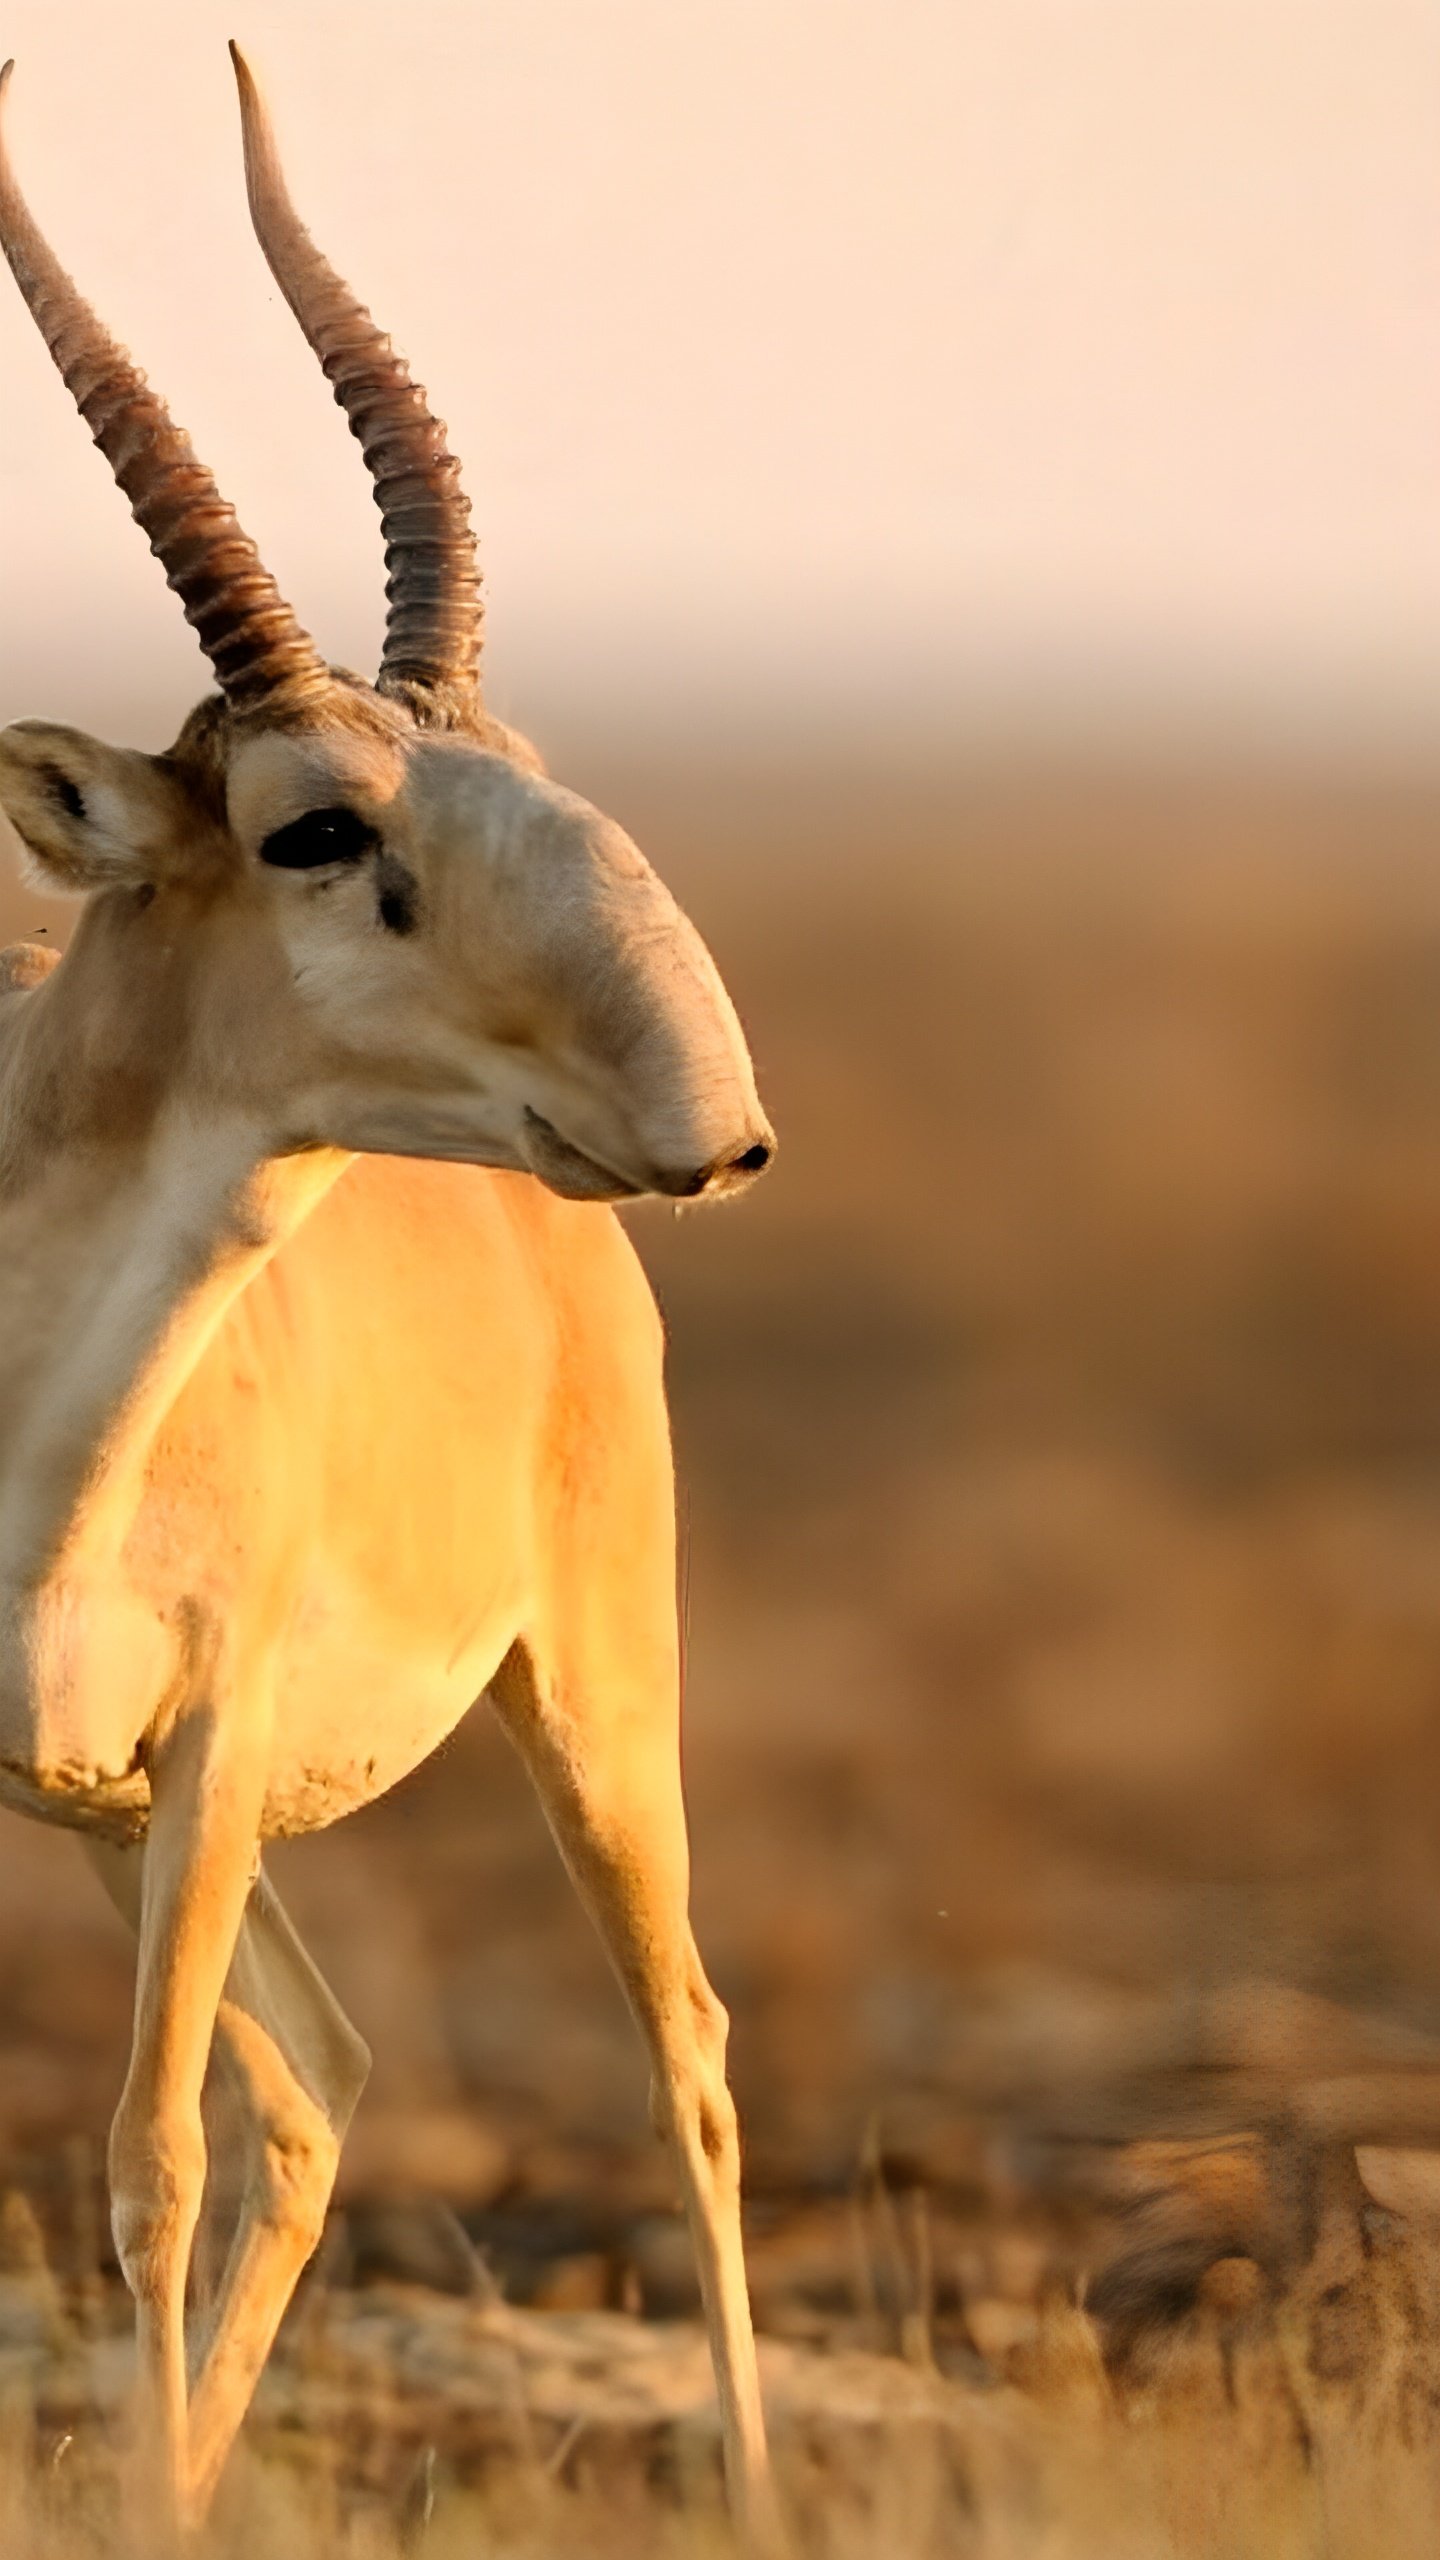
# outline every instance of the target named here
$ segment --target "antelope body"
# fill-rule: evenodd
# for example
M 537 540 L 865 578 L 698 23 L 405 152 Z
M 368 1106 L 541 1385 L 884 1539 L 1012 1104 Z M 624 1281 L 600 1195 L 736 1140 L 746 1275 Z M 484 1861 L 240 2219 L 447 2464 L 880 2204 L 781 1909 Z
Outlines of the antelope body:
M 147 2442 L 173 2520 L 203 2517 L 296 2278 L 315 2242 L 368 2056 L 298 1942 L 259 1862 L 264 1838 L 323 1825 L 393 1785 L 487 1692 L 524 1757 L 649 2046 L 656 2124 L 672 2141 L 697 2247 L 735 2503 L 755 2534 L 774 2531 L 740 2240 L 735 2120 L 724 2077 L 724 2021 L 691 1940 L 679 1767 L 672 1484 L 656 1310 L 609 1201 L 739 1189 L 772 1151 L 737 1019 L 701 942 L 621 831 L 543 776 L 532 750 L 485 714 L 478 688 L 479 597 L 465 499 L 425 396 L 311 243 L 289 204 L 260 100 L 237 54 L 252 213 L 271 265 L 367 451 L 385 521 L 392 611 L 376 687 L 326 667 L 165 410 L 56 265 L 0 156 L 0 242 L 58 363 L 198 632 L 222 686 L 157 759 L 31 721 L 0 734 L 0 799 L 40 876 L 86 897 L 64 960 L 23 946 L 0 956 L 0 1801 L 77 1829 L 140 1942 L 133 2047 L 109 2162 L 117 2249 L 136 2301 Z M 206 2170 L 199 2092 L 212 2045 L 239 2093 L 250 2136 L 249 2179 L 228 2270 L 206 2335 L 185 2340 L 185 2278 Z

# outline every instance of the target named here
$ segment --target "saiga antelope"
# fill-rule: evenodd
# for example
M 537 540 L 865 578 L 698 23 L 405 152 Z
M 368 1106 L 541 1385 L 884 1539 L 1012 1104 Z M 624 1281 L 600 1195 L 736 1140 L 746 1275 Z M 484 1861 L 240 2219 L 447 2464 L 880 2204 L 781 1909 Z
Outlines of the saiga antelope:
M 487 1692 L 532 1776 L 649 2047 L 655 2120 L 673 2144 L 699 2261 L 733 2500 L 754 2531 L 774 2530 L 739 2226 L 736 2126 L 723 2068 L 725 2022 L 691 1939 L 679 1764 L 672 1481 L 657 1312 L 610 1201 L 735 1191 L 773 1152 L 735 1011 L 698 936 L 619 828 L 544 777 L 533 751 L 484 712 L 477 681 L 481 611 L 468 509 L 441 427 L 388 342 L 316 249 L 290 203 L 262 105 L 236 53 L 251 215 L 272 271 L 365 451 L 384 522 L 390 616 L 375 687 L 326 666 L 167 410 L 85 304 L 39 233 L 0 153 L 0 240 L 32 314 L 197 634 L 220 685 L 158 757 L 27 719 L 0 734 L 0 799 L 41 880 L 85 898 L 64 959 L 20 945 L 0 962 L 0 1800 L 78 1830 L 139 1941 L 132 2054 L 108 2154 L 116 2248 L 135 2301 L 147 2432 L 174 2517 L 203 2517 L 298 2274 L 314 2246 L 368 2058 L 263 1875 L 261 1842 L 326 1824 L 391 1787 Z M 247 2191 L 216 2311 L 186 2370 L 185 2279 L 206 2168 L 199 2099 L 212 2042 L 240 2093 L 253 2144 Z

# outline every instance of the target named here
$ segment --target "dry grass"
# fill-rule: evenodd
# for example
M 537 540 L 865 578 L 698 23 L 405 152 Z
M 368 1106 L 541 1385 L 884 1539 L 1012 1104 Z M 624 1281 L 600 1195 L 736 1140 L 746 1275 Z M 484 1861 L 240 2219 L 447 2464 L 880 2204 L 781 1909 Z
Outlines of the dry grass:
M 1008 2296 L 977 2290 L 967 2304 L 969 2346 L 936 2362 L 923 2326 L 911 2331 L 909 2360 L 766 2342 L 762 2360 L 781 2477 L 799 2551 L 812 2560 L 1427 2560 L 1440 2496 L 1440 2222 L 1376 2209 L 1337 2150 L 1301 2263 L 1282 2285 L 1253 2258 L 1211 2255 L 1182 2312 L 1157 2313 L 1159 2257 L 1199 2220 L 1226 2229 L 1238 2171 L 1235 2151 L 1185 2148 L 1164 2191 L 1148 2158 L 1142 2211 L 1103 2325 L 1035 2259 Z M 391 2560 L 483 2553 L 499 2560 L 720 2560 L 733 2549 L 720 2508 L 716 2432 L 703 2339 L 696 2330 L 604 2314 L 516 2313 L 487 2293 L 450 2301 L 394 2285 L 352 2295 L 317 2282 L 306 2297 L 269 2372 L 204 2550 L 211 2560 Z M 9 2270 L 0 2286 L 0 2546 L 8 2560 L 151 2560 L 155 2545 L 127 2490 L 123 2416 L 130 2366 L 125 2307 L 113 2290 L 62 2284 L 48 2268 L 26 2209 L 12 2198 L 4 2219 Z
M 1322 2560 L 1422 2560 L 1434 2550 L 1438 2450 L 1433 2425 L 1417 2425 L 1398 2371 L 1360 2392 L 1317 2375 L 1311 2337 L 1296 2324 L 1238 2339 L 1212 2321 L 1167 2344 L 1142 2387 L 1117 2395 L 1103 2377 L 1093 2325 L 1072 2306 L 1051 2306 L 1038 2329 L 1025 2385 L 917 2384 L 913 2413 L 877 2422 L 846 2416 L 802 2441 L 781 2433 L 781 2474 L 800 2547 L 815 2560 Z M 332 2436 L 320 2426 L 288 2440 L 272 2427 L 238 2465 L 205 2550 L 222 2560 L 391 2560 L 403 2552 L 608 2560 L 729 2553 L 706 2436 L 687 2446 L 684 2431 L 587 2462 L 579 2448 L 495 2455 L 482 2479 L 455 2479 L 442 2442 L 417 2447 L 409 2413 L 375 2393 L 346 2412 Z M 0 2543 L 10 2560 L 147 2560 L 152 2545 L 126 2500 L 123 2467 L 113 2449 L 85 2434 L 57 2436 L 32 2403 L 7 2400 L 0 2471 Z

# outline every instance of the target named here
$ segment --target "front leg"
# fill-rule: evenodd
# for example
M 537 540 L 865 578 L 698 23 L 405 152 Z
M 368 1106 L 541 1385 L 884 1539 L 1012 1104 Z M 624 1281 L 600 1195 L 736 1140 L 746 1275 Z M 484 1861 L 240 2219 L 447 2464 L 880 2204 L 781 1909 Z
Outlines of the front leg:
M 249 2135 L 248 2175 L 228 2267 L 206 2334 L 189 2336 L 187 2521 L 201 2524 L 294 2285 L 323 2228 L 341 2142 L 369 2069 L 369 2052 L 311 1961 L 262 1868 L 252 1886 L 216 2019 L 214 2051 L 235 2087 Z M 133 1930 L 140 1927 L 143 1862 L 140 1851 L 91 1840 L 86 1851 L 112 1901 Z
M 188 2464 L 184 2307 L 187 2272 L 207 2166 L 199 2103 L 216 2016 L 254 1870 L 268 1759 L 269 1713 L 245 1713 L 234 1695 L 225 1704 L 193 1709 L 179 1718 L 150 1762 L 152 1808 L 143 1871 L 136 2001 L 130 2067 L 111 2134 L 109 2158 L 112 2221 L 119 2261 L 136 2302 L 141 2426 L 157 2499 L 172 2535 L 184 2511 Z

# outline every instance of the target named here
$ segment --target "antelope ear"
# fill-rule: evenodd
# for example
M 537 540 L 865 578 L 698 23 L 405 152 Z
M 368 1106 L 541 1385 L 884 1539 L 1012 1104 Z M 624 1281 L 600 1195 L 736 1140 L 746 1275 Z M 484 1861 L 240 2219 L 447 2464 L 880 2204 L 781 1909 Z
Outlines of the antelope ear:
M 73 729 L 28 719 L 0 731 L 0 806 L 22 841 L 36 885 L 48 890 L 81 895 L 104 887 L 150 884 L 173 872 L 188 835 L 194 832 L 195 815 L 182 782 L 172 764 L 136 751 L 113 748 Z

